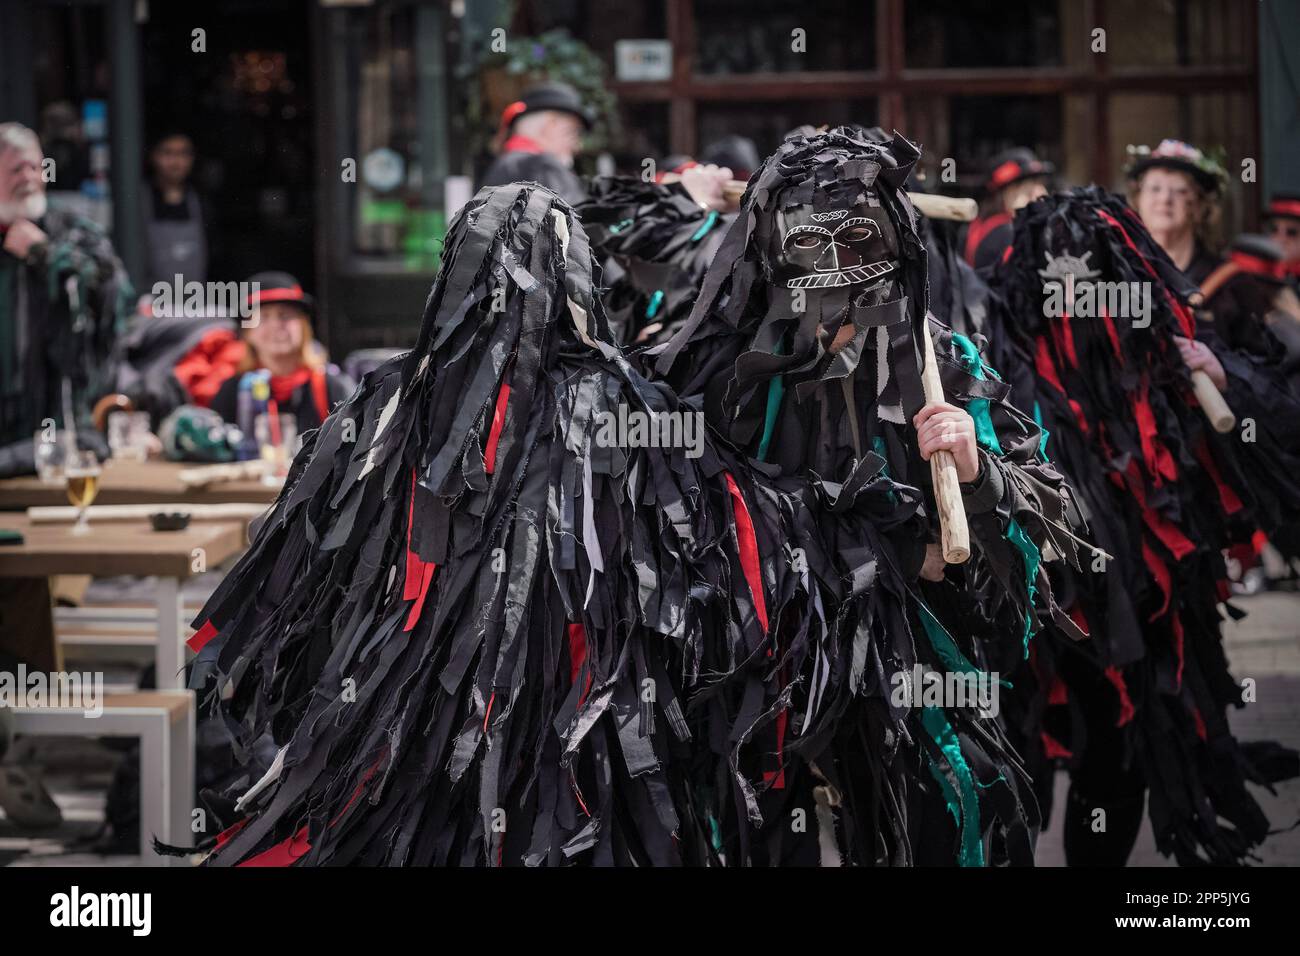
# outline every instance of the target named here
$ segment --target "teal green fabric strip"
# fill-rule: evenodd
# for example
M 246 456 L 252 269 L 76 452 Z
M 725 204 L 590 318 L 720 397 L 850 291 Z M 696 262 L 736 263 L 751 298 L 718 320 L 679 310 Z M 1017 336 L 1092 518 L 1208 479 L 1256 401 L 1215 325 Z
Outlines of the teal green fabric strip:
M 719 213 L 715 210 L 709 212 L 708 216 L 704 222 L 691 237 L 690 242 L 695 243 L 702 239 L 716 224 L 719 220 Z
M 663 290 L 656 290 L 653 294 L 646 308 L 645 315 L 646 319 L 653 319 L 656 315 L 661 307 L 665 297 Z
M 1016 520 L 1011 519 L 1007 528 L 1005 536 L 1021 553 L 1025 566 L 1028 600 L 1031 606 L 1036 596 L 1036 581 L 1041 559 L 1041 551 Z M 1032 611 L 1027 610 L 1023 640 L 1025 657 L 1027 658 L 1033 618 Z
M 985 398 L 975 398 L 968 402 L 966 409 L 974 421 L 978 444 L 993 452 L 1001 455 L 1002 449 L 991 419 L 989 400 Z M 986 368 L 975 344 L 967 337 L 954 332 L 952 339 L 960 350 L 963 363 L 974 378 L 981 381 L 986 379 Z
M 918 602 L 923 626 L 931 645 L 948 671 L 977 675 L 980 673 L 977 667 L 964 656 L 950 635 L 925 604 Z
M 979 805 L 974 776 L 962 753 L 959 738 L 941 709 L 926 706 L 922 711 L 922 724 L 943 754 L 957 781 L 957 793 L 944 778 L 941 783 L 950 810 L 958 821 L 960 832 L 959 866 L 978 867 L 985 865 L 981 835 Z M 931 762 L 931 772 L 938 780 L 944 775 Z
M 770 380 L 765 411 L 764 427 L 757 453 L 757 460 L 766 461 L 777 418 L 781 407 L 784 393 L 783 375 L 779 375 Z M 785 354 L 785 335 L 774 349 L 774 354 Z
M 888 475 L 888 467 L 887 463 L 888 457 L 886 453 L 886 445 L 883 437 L 879 435 L 872 437 L 872 447 L 874 452 L 882 458 L 886 460 L 886 465 L 881 469 L 884 474 Z
M 1028 598 L 1031 605 L 1037 593 L 1035 584 L 1041 557 L 1039 549 L 1016 521 L 1012 518 L 1004 535 L 1021 553 L 1026 569 Z M 967 410 L 975 423 L 977 442 L 994 453 L 1002 454 L 1002 450 L 995 430 L 992 424 L 988 398 L 975 398 L 968 403 Z M 987 368 L 984 364 L 974 343 L 965 336 L 954 333 L 953 340 L 962 353 L 963 362 L 976 380 L 984 380 Z M 1032 627 L 1032 611 L 1027 611 L 1023 635 L 1024 653 L 1028 657 L 1028 645 Z M 1039 446 L 1039 454 L 1046 460 L 1045 451 L 1047 432 L 1042 430 Z M 1035 401 L 1034 416 L 1041 429 L 1041 410 Z
M 958 827 L 961 827 L 961 811 L 959 798 L 957 792 L 937 762 L 927 750 L 926 754 L 929 772 L 938 784 L 945 800 L 949 811 Z
M 990 451 L 997 454 L 1002 454 L 1002 449 L 995 429 L 991 420 L 989 399 L 983 398 L 973 398 L 967 403 L 966 410 L 973 419 L 976 431 L 977 442 Z
M 978 349 L 972 341 L 964 335 L 953 333 L 952 340 L 962 352 L 962 361 L 973 376 L 978 380 L 985 380 L 984 365 Z
M 784 392 L 783 377 L 779 375 L 770 380 L 769 385 L 765 415 L 764 429 L 760 442 L 757 455 L 758 460 L 766 461 L 777 418 L 780 410 Z
M 1046 450 L 1047 443 L 1050 433 L 1043 425 L 1043 420 L 1041 410 L 1039 403 L 1035 400 L 1033 408 L 1033 416 L 1036 423 L 1040 429 L 1040 439 L 1038 451 L 1040 457 L 1044 462 L 1049 461 Z

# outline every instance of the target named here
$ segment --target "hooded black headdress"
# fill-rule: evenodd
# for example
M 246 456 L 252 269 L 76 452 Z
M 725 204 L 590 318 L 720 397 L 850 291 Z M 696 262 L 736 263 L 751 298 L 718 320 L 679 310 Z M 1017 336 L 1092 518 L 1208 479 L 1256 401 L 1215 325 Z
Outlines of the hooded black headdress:
M 710 788 L 720 781 L 710 754 L 725 753 L 726 727 L 709 728 L 718 711 L 686 715 L 683 692 L 759 646 L 767 624 L 756 550 L 776 548 L 764 518 L 745 505 L 758 499 L 744 468 L 721 463 L 669 390 L 639 377 L 614 345 L 591 285 L 593 263 L 583 229 L 566 203 L 538 185 L 485 188 L 454 220 L 415 349 L 378 368 L 305 444 L 280 498 L 250 548 L 198 618 L 196 684 L 245 746 L 269 730 L 282 749 L 269 772 L 239 797 L 238 817 L 218 839 L 213 864 L 417 864 L 702 863 L 717 859 Z M 680 430 L 638 440 L 613 433 L 633 413 Z
M 848 434 L 818 434 L 790 415 L 812 391 L 847 380 L 860 355 L 868 348 L 915 350 L 913 334 L 926 310 L 925 250 L 914 229 L 914 213 L 900 189 L 920 153 L 901 137 L 888 146 L 868 142 L 857 130 L 844 129 L 787 140 L 750 181 L 739 215 L 724 238 L 685 328 L 659 355 L 656 367 L 687 393 L 708 391 L 709 418 L 729 440 L 761 459 L 779 461 L 788 468 L 830 464 L 815 447 L 802 447 L 799 438 L 853 452 Z M 877 383 L 880 413 L 901 424 L 906 408 L 914 412 L 924 403 L 916 360 Z M 855 339 L 833 357 L 822 340 L 833 338 L 843 324 L 856 327 Z M 779 399 L 787 391 L 798 391 L 800 401 L 786 403 Z M 689 354 L 678 363 L 677 355 L 690 342 Z
M 590 184 L 588 199 L 576 207 L 590 240 L 593 252 L 603 264 L 601 297 L 615 338 L 626 346 L 667 342 L 689 315 L 705 273 L 732 216 L 702 208 L 679 183 L 647 183 L 631 176 L 596 177 Z
M 981 445 L 981 474 L 965 496 L 976 554 L 941 583 L 917 581 L 927 540 L 937 540 L 928 467 L 916 451 L 912 417 L 923 407 L 918 338 L 927 316 L 926 252 L 902 185 L 919 153 L 901 136 L 881 145 L 854 128 L 791 136 L 751 179 L 738 214 L 712 263 L 689 321 L 671 342 L 647 353 L 688 402 L 701 406 L 715 432 L 768 476 L 764 486 L 788 490 L 801 504 L 789 526 L 787 549 L 807 560 L 807 573 L 787 573 L 788 556 L 774 563 L 773 650 L 779 670 L 754 666 L 733 675 L 734 706 L 774 719 L 767 745 L 790 754 L 785 795 L 774 786 L 746 811 L 753 828 L 751 855 L 786 852 L 791 837 L 760 827 L 806 795 L 837 800 L 835 843 L 851 861 L 982 860 L 978 834 L 993 826 L 998 852 L 1025 861 L 1036 811 L 996 721 L 960 707 L 913 707 L 891 691 L 910 683 L 915 668 L 942 674 L 976 673 L 1004 656 L 1022 658 L 1042 608 L 1057 613 L 1042 565 L 1045 546 L 1060 557 L 1074 554 L 1059 474 L 1040 457 L 1038 428 L 1004 400 L 1007 390 L 970 341 L 930 321 L 947 396 L 974 418 Z
M 1228 728 L 1224 707 L 1243 703 L 1223 656 L 1217 602 L 1229 596 L 1222 551 L 1274 519 L 1295 496 L 1296 464 L 1272 429 L 1295 427 L 1293 411 L 1274 422 L 1259 422 L 1259 442 L 1214 432 L 1197 405 L 1174 337 L 1196 338 L 1199 331 L 1186 299 L 1192 289 L 1122 199 L 1093 186 L 1041 198 L 1016 214 L 1013 250 L 994 277 L 995 310 L 989 335 L 996 362 L 1013 384 L 1013 399 L 1039 416 L 1048 435 L 1047 450 L 1068 477 L 1089 520 L 1093 540 L 1112 558 L 1093 557 L 1072 587 L 1072 614 L 1095 638 L 1083 646 L 1045 639 L 1033 664 L 1040 686 L 1025 727 L 1028 744 L 1087 763 L 1083 730 L 1100 711 L 1132 750 L 1091 781 L 1090 806 L 1101 805 L 1100 790 L 1130 774 L 1120 766 L 1134 755 L 1151 793 L 1149 808 L 1159 849 L 1189 863 L 1202 855 L 1216 863 L 1236 861 L 1267 832 L 1267 822 L 1242 783 L 1246 765 Z M 1255 376 L 1243 357 L 1217 348 L 1231 384 L 1227 397 L 1239 417 L 1250 416 L 1249 391 L 1268 388 L 1268 376 Z

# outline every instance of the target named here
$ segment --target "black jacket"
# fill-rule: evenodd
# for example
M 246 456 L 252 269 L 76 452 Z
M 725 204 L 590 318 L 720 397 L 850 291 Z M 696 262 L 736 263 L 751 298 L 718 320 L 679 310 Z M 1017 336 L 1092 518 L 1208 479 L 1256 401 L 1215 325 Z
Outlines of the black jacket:
M 500 154 L 490 165 L 478 187 L 500 185 L 516 182 L 536 182 L 548 188 L 571 205 L 575 205 L 586 198 L 586 191 L 580 178 L 569 168 L 550 154 L 521 151 L 511 151 Z
M 62 381 L 71 381 L 74 407 L 86 438 L 90 442 L 89 413 L 94 401 L 110 389 L 116 357 L 115 344 L 130 322 L 134 297 L 128 277 L 106 233 L 97 224 L 71 213 L 52 208 L 38 224 L 48 238 L 34 247 L 24 262 L 0 251 L 0 474 L 32 473 L 31 441 L 34 432 L 46 418 L 63 422 Z

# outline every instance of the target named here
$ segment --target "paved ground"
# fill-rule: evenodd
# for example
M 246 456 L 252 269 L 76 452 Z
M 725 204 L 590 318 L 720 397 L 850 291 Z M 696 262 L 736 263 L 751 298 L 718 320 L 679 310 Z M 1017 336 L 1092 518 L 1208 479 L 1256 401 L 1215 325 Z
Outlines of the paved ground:
M 1258 683 L 1258 701 L 1231 715 L 1234 732 L 1242 739 L 1273 739 L 1300 749 L 1300 593 L 1272 593 L 1236 600 L 1249 614 L 1243 622 L 1227 624 L 1227 649 L 1235 678 L 1253 677 Z M 21 832 L 0 815 L 0 865 L 136 865 L 140 861 L 134 856 L 99 856 L 85 851 L 103 820 L 105 793 L 119 754 L 88 740 L 42 740 L 41 762 L 46 764 L 53 795 L 63 810 L 65 822 L 57 831 L 38 834 Z M 1286 828 L 1300 818 L 1300 779 L 1281 784 L 1275 797 L 1259 789 L 1256 793 L 1275 828 Z M 1263 865 L 1300 866 L 1300 832 L 1300 828 L 1274 835 L 1258 853 Z M 1039 842 L 1039 865 L 1064 865 L 1058 814 L 1053 826 Z M 1149 828 L 1144 827 L 1131 863 L 1140 866 L 1172 865 L 1157 853 Z M 1058 775 L 1056 806 L 1065 805 L 1065 775 Z
M 1248 598 L 1233 599 L 1249 615 L 1242 622 L 1229 622 L 1225 628 L 1227 652 L 1235 679 L 1255 678 L 1257 685 L 1257 702 L 1230 713 L 1233 731 L 1240 740 L 1269 739 L 1300 749 L 1300 593 L 1267 593 Z M 1284 830 L 1300 819 L 1300 779 L 1278 784 L 1276 796 L 1258 788 L 1252 788 L 1275 829 Z M 1300 828 L 1274 834 L 1258 852 L 1261 865 L 1300 866 Z M 1058 813 L 1050 830 L 1040 840 L 1037 857 L 1039 865 L 1065 865 Z M 1172 864 L 1157 853 L 1149 826 L 1145 824 L 1130 864 L 1137 866 L 1167 866 Z M 1055 806 L 1064 806 L 1066 787 L 1065 774 L 1057 774 Z

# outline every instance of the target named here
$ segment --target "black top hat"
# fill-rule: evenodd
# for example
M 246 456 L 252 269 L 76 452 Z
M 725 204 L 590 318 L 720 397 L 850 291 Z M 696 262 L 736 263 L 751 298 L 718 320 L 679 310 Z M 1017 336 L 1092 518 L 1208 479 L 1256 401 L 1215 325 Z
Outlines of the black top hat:
M 1266 281 L 1279 284 L 1285 281 L 1284 254 L 1281 248 L 1266 236 L 1255 234 L 1241 234 L 1232 242 L 1228 258 L 1243 271 Z
M 1055 168 L 1052 163 L 1041 160 L 1029 148 L 1015 147 L 1004 151 L 996 155 L 991 162 L 988 176 L 985 183 L 986 190 L 990 193 L 996 192 L 1018 182 L 1028 179 L 1049 177 L 1055 174 Z
M 593 112 L 585 105 L 577 92 L 569 85 L 558 82 L 548 82 L 528 89 L 520 98 L 506 106 L 502 113 L 501 124 L 503 129 L 509 130 L 517 119 L 527 114 L 542 111 L 556 111 L 565 112 L 575 116 L 581 121 L 586 129 L 590 129 L 594 120 Z
M 1271 198 L 1268 206 L 1263 212 L 1263 218 L 1268 219 L 1286 218 L 1300 220 L 1300 194 L 1288 193 L 1274 193 Z
M 247 285 L 256 287 L 249 292 L 246 303 L 249 307 L 272 302 L 286 302 L 297 305 L 305 311 L 310 319 L 315 320 L 315 299 L 304 291 L 296 278 L 287 272 L 275 271 L 265 271 L 254 274 L 247 281 Z
M 1151 168 L 1165 168 L 1183 172 L 1189 175 L 1208 193 L 1217 194 L 1226 186 L 1227 174 L 1225 169 L 1215 160 L 1199 149 L 1185 142 L 1166 138 L 1154 150 L 1146 146 L 1128 146 L 1128 152 L 1133 158 L 1125 170 L 1126 178 L 1134 182 Z

